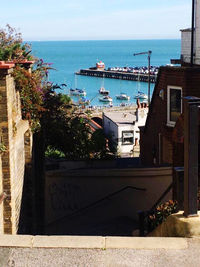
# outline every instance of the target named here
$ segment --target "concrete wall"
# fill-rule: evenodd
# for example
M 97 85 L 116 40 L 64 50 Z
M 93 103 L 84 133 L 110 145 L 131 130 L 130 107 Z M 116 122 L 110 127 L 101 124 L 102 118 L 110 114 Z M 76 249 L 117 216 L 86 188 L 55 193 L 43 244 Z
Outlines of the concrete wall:
M 148 112 L 148 107 L 144 107 L 139 104 L 139 105 L 136 110 L 135 114 L 136 116 L 136 120 L 131 123 L 122 123 L 120 126 L 120 123 L 116 123 L 110 118 L 105 114 L 103 116 L 103 128 L 106 135 L 108 136 L 110 135 L 117 148 L 118 153 L 123 155 L 123 153 L 126 154 L 131 153 L 129 154 L 134 155 L 133 151 L 134 153 L 135 151 L 135 156 L 139 156 L 139 149 L 140 131 L 139 127 L 145 125 L 146 120 Z M 133 136 L 134 136 L 133 140 L 133 144 L 123 144 L 122 139 L 124 130 L 125 131 L 133 131 Z M 122 116 L 122 113 L 119 113 L 119 116 Z
M 137 220 L 137 212 L 140 210 L 147 210 L 151 208 L 170 184 L 172 181 L 172 172 L 171 168 L 157 168 L 135 169 L 132 168 L 128 169 L 91 169 L 71 170 L 50 171 L 46 172 L 45 185 L 45 221 L 47 226 L 68 215 L 110 194 L 127 186 L 131 186 L 139 188 L 145 188 L 147 191 L 140 191 L 133 189 L 128 189 L 116 195 L 87 211 L 88 217 L 88 221 L 91 213 L 93 219 L 96 218 L 99 222 L 123 216 L 127 216 L 133 219 Z M 166 196 L 165 200 L 171 199 L 171 192 Z
M 25 134 L 30 133 L 28 121 L 22 120 L 21 113 L 20 99 L 19 92 L 16 91 L 13 77 L 12 76 L 13 66 L 8 65 L 5 69 L 1 64 L 0 73 L 0 130 L 1 140 L 7 148 L 7 152 L 2 154 L 2 176 L 0 181 L 0 185 L 2 182 L 2 190 L 6 193 L 8 197 L 4 200 L 3 207 L 3 232 L 9 234 L 13 234 L 17 233 L 21 204 L 23 184 L 25 167 L 25 158 L 28 154 L 28 151 L 25 156 Z M 31 141 L 31 134 L 29 134 L 29 138 Z M 31 153 L 31 149 L 29 149 L 29 153 Z

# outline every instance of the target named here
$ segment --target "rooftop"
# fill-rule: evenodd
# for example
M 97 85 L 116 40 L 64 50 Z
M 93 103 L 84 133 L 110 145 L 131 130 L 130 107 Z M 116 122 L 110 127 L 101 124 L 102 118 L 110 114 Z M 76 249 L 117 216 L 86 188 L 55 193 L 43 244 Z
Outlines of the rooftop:
M 128 124 L 132 124 L 136 121 L 136 117 L 133 112 L 127 111 L 123 111 L 125 112 L 104 112 L 104 115 L 111 120 L 116 124 L 119 126 L 126 126 Z
M 184 29 L 180 29 L 181 32 L 191 32 L 193 30 L 191 28 L 188 28 Z

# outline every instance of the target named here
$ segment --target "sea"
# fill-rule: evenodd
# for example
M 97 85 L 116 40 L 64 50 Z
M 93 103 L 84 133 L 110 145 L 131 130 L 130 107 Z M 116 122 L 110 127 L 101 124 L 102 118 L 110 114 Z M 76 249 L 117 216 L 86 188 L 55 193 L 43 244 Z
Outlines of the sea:
M 69 89 L 74 88 L 85 89 L 87 94 L 86 98 L 91 101 L 90 106 L 103 106 L 102 102 L 99 101 L 99 96 L 98 91 L 102 85 L 105 89 L 110 91 L 110 95 L 113 99 L 112 106 L 128 105 L 133 105 L 136 101 L 134 97 L 140 91 L 141 91 L 148 95 L 148 83 L 135 81 L 118 80 L 114 79 L 83 76 L 75 74 L 78 70 L 93 67 L 101 60 L 105 63 L 106 68 L 111 67 L 139 67 L 148 65 L 147 55 L 132 56 L 135 53 L 145 52 L 150 50 L 152 51 L 150 64 L 153 66 L 164 66 L 170 63 L 170 59 L 175 58 L 180 58 L 181 48 L 181 41 L 177 39 L 169 39 L 165 40 L 123 40 L 89 41 L 35 41 L 29 42 L 32 47 L 32 53 L 39 58 L 43 59 L 46 63 L 52 63 L 53 70 L 50 70 L 48 80 L 59 85 L 63 83 L 67 85 L 61 92 L 65 94 L 69 94 Z M 130 101 L 121 101 L 116 99 L 116 96 L 122 92 L 130 96 Z M 79 101 L 78 97 L 71 97 L 75 103 Z M 151 84 L 151 96 L 153 92 L 155 84 Z

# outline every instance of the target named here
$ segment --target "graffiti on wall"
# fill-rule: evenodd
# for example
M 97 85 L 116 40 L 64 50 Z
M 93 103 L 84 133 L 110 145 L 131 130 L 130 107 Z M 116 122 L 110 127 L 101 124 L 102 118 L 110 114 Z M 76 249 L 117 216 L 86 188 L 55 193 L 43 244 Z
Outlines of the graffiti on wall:
M 73 211 L 77 210 L 81 208 L 81 189 L 79 186 L 67 183 L 66 182 L 58 184 L 54 182 L 55 183 L 50 184 L 48 188 L 49 189 L 50 203 L 51 201 L 50 205 L 53 210 L 62 211 Z

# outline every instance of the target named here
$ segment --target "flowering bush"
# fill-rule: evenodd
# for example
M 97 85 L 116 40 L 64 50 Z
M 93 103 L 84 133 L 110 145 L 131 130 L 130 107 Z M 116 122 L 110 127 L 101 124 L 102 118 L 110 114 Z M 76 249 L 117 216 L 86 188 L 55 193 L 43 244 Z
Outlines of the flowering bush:
M 154 209 L 153 211 L 149 212 L 148 213 L 145 219 L 145 224 L 147 225 L 148 231 L 149 232 L 153 231 L 157 226 L 167 219 L 168 216 L 176 212 L 177 210 L 177 201 L 170 200 L 166 202 L 162 204 L 161 204 Z
M 16 89 L 19 90 L 20 94 L 22 109 L 22 118 L 29 120 L 30 124 L 31 124 L 32 130 L 37 130 L 40 125 L 39 121 L 41 116 L 41 112 L 45 111 L 44 106 L 44 99 L 45 93 L 47 89 L 47 81 L 46 79 L 49 67 L 47 63 L 44 63 L 41 59 L 37 64 L 35 69 L 30 72 L 19 64 L 15 68 L 13 74 L 14 80 L 15 78 Z

